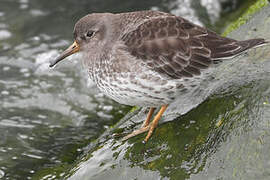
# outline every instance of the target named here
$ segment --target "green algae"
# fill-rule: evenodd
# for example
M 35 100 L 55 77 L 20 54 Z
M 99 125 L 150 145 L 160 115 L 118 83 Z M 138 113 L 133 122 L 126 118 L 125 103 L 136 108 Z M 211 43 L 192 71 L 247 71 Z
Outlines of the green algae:
M 213 98 L 209 99 L 203 103 L 197 108 L 185 115 L 172 122 L 166 123 L 157 128 L 150 141 L 145 145 L 140 142 L 145 137 L 144 133 L 129 140 L 129 145 L 126 149 L 116 148 L 111 148 L 115 150 L 113 157 L 114 160 L 121 159 L 121 151 L 126 151 L 123 159 L 129 162 L 130 167 L 140 167 L 145 170 L 158 171 L 162 177 L 169 177 L 172 179 L 183 179 L 190 178 L 192 174 L 202 172 L 206 165 L 208 157 L 211 161 L 211 156 L 219 149 L 221 157 L 225 157 L 219 161 L 232 161 L 233 170 L 232 175 L 235 179 L 239 176 L 244 177 L 243 173 L 245 171 L 241 168 L 246 152 L 241 149 L 241 158 L 234 158 L 237 150 L 237 141 L 231 144 L 236 147 L 228 149 L 231 151 L 222 150 L 219 146 L 238 132 L 238 127 L 245 126 L 254 122 L 246 122 L 249 108 L 249 103 L 240 103 L 247 101 L 247 97 L 238 98 L 247 93 L 244 88 L 236 95 Z M 49 168 L 39 173 L 34 177 L 44 177 L 58 179 L 62 177 L 69 177 L 74 174 L 76 167 L 68 173 L 70 167 L 69 164 L 65 165 L 60 165 L 53 168 Z M 92 152 L 105 149 L 102 145 L 98 145 L 89 152 L 84 159 L 79 160 L 80 162 L 90 158 L 93 155 Z M 256 159 L 254 152 L 248 152 L 249 161 Z M 264 142 L 265 140 L 263 135 L 260 135 L 258 142 Z M 110 168 L 117 169 L 117 165 L 113 164 Z M 256 143 L 256 136 L 250 138 Z M 263 103 L 268 102 L 269 98 L 265 98 Z M 101 162 L 100 165 L 103 166 L 108 162 Z M 133 112 L 139 108 L 135 107 L 131 111 Z M 227 166 L 226 172 L 231 172 Z M 217 167 L 221 174 L 223 172 Z M 255 98 L 250 98 L 250 102 Z M 66 162 L 70 162 L 69 157 Z M 65 159 L 65 155 L 61 158 Z M 218 122 L 220 119 L 222 122 Z M 229 176 L 231 174 L 225 174 Z
M 229 24 L 223 33 L 224 36 L 226 36 L 231 32 L 234 30 L 238 29 L 241 25 L 245 24 L 252 16 L 253 15 L 257 12 L 261 10 L 261 9 L 269 4 L 268 0 L 257 0 L 256 2 L 246 9 L 240 18 L 239 18 L 235 21 Z
M 130 112 L 134 112 L 136 110 L 140 108 L 137 106 L 133 106 L 130 111 Z

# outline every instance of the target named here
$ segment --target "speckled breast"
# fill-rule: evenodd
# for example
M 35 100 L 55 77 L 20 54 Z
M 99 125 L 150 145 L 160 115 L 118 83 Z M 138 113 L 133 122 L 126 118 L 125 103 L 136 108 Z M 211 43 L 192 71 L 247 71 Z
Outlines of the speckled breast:
M 181 91 L 185 90 L 181 82 L 176 80 L 171 80 L 166 77 L 162 77 L 161 75 L 156 72 L 152 71 L 148 69 L 144 69 L 144 67 L 140 67 L 140 71 L 132 72 L 119 72 L 115 71 L 112 67 L 108 67 L 108 63 L 107 65 L 102 65 L 103 68 L 99 68 L 100 64 L 95 68 L 89 68 L 90 78 L 95 82 L 97 86 L 103 93 L 121 104 L 143 106 L 147 106 L 152 107 L 159 106 L 164 104 L 168 104 L 174 100 L 179 93 Z

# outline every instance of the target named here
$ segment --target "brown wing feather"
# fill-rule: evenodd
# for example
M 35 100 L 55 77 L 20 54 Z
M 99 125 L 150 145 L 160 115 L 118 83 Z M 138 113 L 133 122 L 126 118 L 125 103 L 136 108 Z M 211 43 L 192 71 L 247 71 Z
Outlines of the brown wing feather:
M 183 77 L 192 77 L 195 75 L 200 75 L 202 69 L 206 69 L 217 59 L 235 55 L 253 46 L 258 45 L 259 41 L 255 44 L 254 40 L 246 41 L 238 41 L 228 38 L 222 37 L 211 31 L 193 24 L 182 18 L 169 15 L 166 17 L 155 17 L 139 25 L 137 29 L 124 35 L 122 39 L 127 46 L 131 54 L 139 59 L 141 59 L 147 63 L 149 67 L 158 72 L 163 73 L 173 78 L 179 79 Z

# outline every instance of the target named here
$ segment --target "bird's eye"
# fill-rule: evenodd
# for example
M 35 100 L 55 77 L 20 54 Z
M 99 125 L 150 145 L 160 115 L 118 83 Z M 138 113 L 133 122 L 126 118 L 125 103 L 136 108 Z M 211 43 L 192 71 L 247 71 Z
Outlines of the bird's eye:
M 94 31 L 88 31 L 86 35 L 88 38 L 92 37 L 94 35 Z

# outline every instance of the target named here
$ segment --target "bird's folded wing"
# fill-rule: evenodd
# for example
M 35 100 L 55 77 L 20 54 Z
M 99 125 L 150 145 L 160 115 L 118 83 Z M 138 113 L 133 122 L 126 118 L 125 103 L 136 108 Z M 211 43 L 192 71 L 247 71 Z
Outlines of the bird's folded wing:
M 185 77 L 190 77 L 200 74 L 202 69 L 208 68 L 214 61 L 216 59 L 228 56 L 241 47 L 237 43 L 238 41 L 231 39 L 222 37 L 211 31 L 193 24 L 182 18 L 174 16 L 153 17 L 141 24 L 134 30 L 123 35 L 122 38 L 130 53 L 134 56 L 143 61 L 150 68 L 157 72 L 165 74 L 172 78 L 179 79 Z

